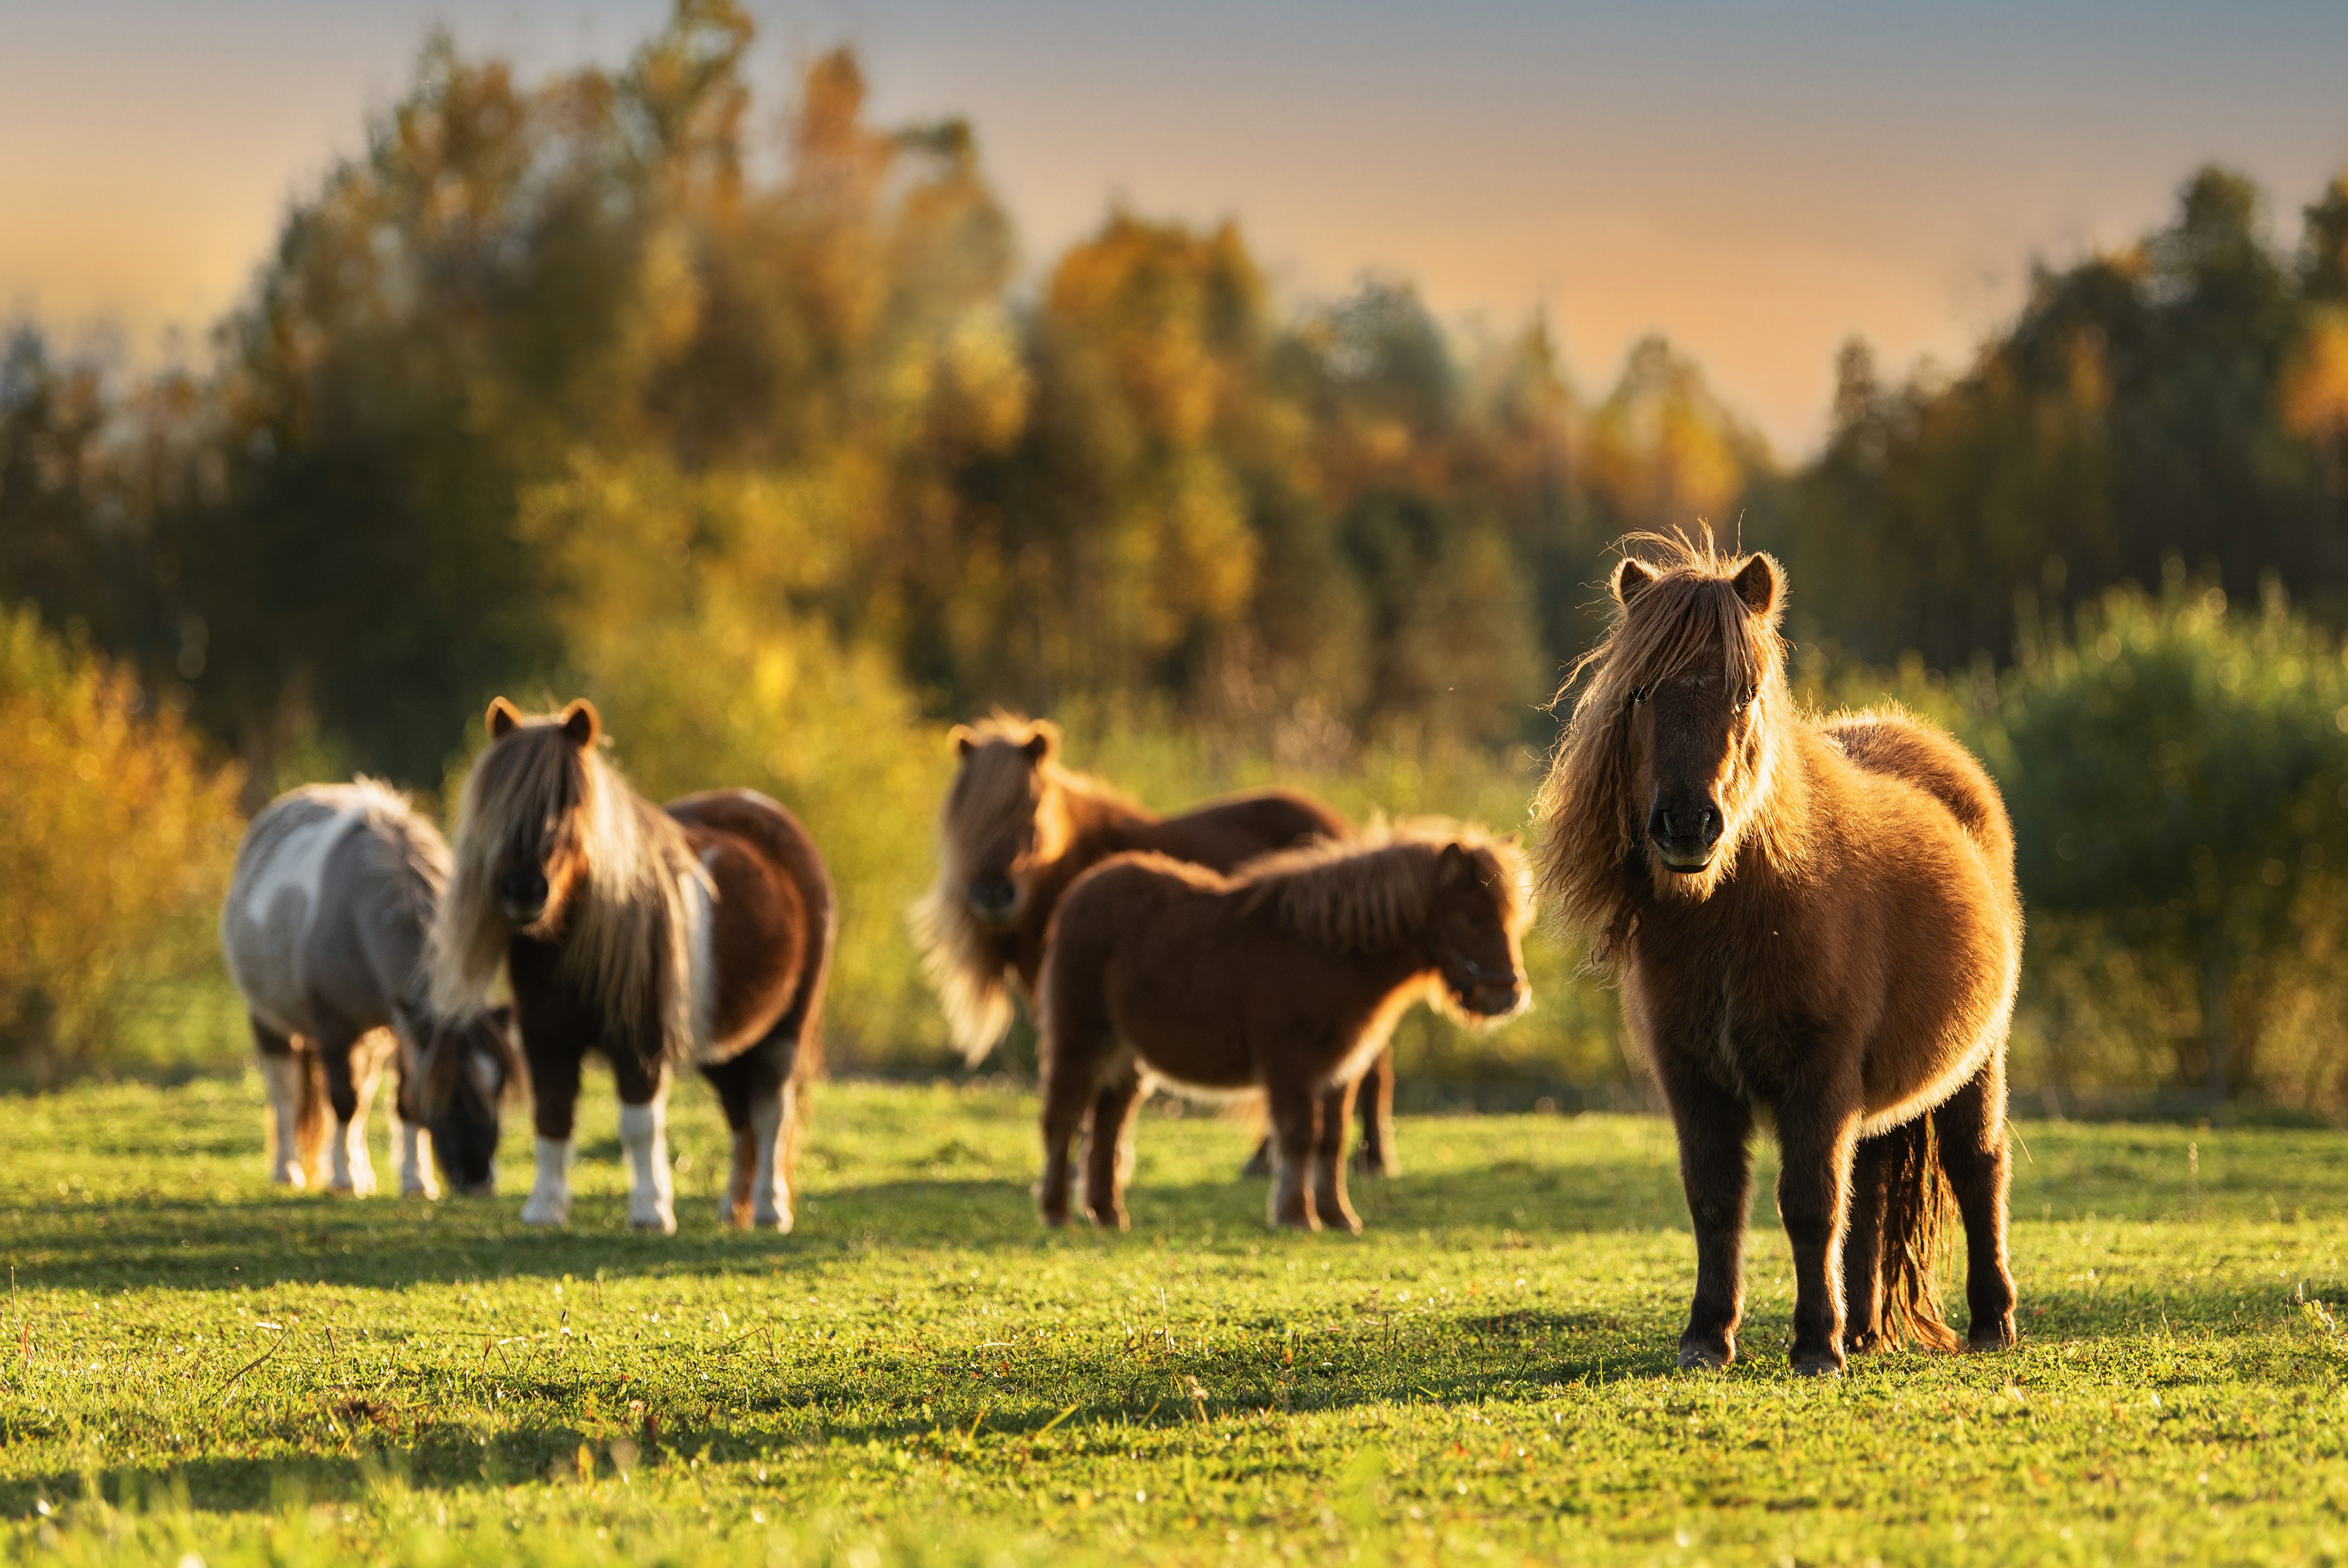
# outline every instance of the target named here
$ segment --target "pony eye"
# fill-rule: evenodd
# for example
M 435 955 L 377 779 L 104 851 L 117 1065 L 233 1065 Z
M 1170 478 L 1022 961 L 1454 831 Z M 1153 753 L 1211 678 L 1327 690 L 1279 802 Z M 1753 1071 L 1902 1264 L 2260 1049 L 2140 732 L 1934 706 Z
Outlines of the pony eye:
M 1630 699 L 1632 706 L 1639 706 L 1646 700 L 1648 691 L 1643 687 L 1636 687 L 1632 691 Z

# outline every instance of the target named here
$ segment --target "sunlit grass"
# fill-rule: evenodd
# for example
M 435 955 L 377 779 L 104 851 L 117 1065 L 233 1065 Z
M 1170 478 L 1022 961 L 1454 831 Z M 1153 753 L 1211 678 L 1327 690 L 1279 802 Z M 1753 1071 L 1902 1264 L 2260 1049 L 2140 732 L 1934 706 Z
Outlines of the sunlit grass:
M 609 1095 L 586 1107 L 577 1224 L 561 1236 L 524 1232 L 514 1191 L 489 1205 L 279 1195 L 263 1182 L 258 1086 L 203 1081 L 175 1089 L 97 1086 L 1 1103 L 0 1233 L 13 1282 L 0 1377 L 0 1553 L 95 1561 L 623 1561 L 1459 1560 L 1740 1561 L 2331 1560 L 2348 1550 L 2348 1292 L 2341 1274 L 2348 1140 L 2321 1132 L 2024 1124 L 2014 1235 L 2025 1344 L 1993 1358 L 1873 1357 L 1824 1387 L 1787 1375 L 1786 1253 L 1765 1192 L 1757 1205 L 1746 1361 L 1724 1377 L 1678 1374 L 1672 1352 L 1691 1271 L 1667 1127 L 1632 1118 L 1406 1119 L 1403 1177 L 1362 1190 L 1363 1238 L 1268 1234 L 1260 1184 L 1232 1180 L 1252 1130 L 1212 1117 L 1146 1117 L 1128 1236 L 1045 1235 L 1032 1218 L 1033 1102 L 1012 1090 L 827 1087 L 794 1237 L 735 1236 L 715 1224 L 720 1126 L 697 1084 L 678 1097 L 679 1235 L 628 1233 Z

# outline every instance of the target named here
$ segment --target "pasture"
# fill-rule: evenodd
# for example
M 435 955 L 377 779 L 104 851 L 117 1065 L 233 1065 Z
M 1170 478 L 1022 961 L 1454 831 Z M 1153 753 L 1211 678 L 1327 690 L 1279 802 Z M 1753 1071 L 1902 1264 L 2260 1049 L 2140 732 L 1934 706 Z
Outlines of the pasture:
M 0 1103 L 0 1242 L 13 1283 L 0 1366 L 0 1559 L 97 1563 L 526 1562 L 1636 1562 L 2336 1561 L 2348 1552 L 2348 1139 L 2323 1131 L 2021 1123 L 2013 1195 L 2023 1346 L 1993 1357 L 1859 1357 L 1840 1380 L 1796 1380 L 1785 1363 L 1790 1292 L 1763 1157 L 1744 1361 L 1723 1374 L 1674 1369 L 1693 1258 L 1667 1126 L 1636 1117 L 1403 1118 L 1400 1178 L 1356 1186 L 1365 1235 L 1267 1233 L 1262 1182 L 1233 1181 L 1254 1130 L 1153 1101 L 1139 1126 L 1130 1234 L 1044 1233 L 1027 1190 L 1038 1164 L 1033 1096 L 1012 1089 L 823 1086 L 794 1236 L 721 1233 L 722 1118 L 697 1079 L 675 1097 L 679 1234 L 631 1233 L 608 1078 L 590 1078 L 572 1226 L 554 1234 L 519 1225 L 528 1130 L 509 1121 L 502 1194 L 490 1202 L 329 1200 L 266 1185 L 258 1077 L 177 1087 L 95 1086 Z

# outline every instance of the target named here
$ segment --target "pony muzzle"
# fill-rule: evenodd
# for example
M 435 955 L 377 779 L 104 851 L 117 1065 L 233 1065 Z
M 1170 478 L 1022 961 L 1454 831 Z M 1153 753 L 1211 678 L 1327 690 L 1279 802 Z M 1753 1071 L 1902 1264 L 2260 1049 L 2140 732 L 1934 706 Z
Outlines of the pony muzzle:
M 508 921 L 517 927 L 526 929 L 537 923 L 545 913 L 551 892 L 546 876 L 534 866 L 501 874 L 497 880 L 496 892 L 500 911 Z
M 973 879 L 968 889 L 967 903 L 973 917 L 983 925 L 1003 927 L 1015 923 L 1023 901 L 1020 889 L 1009 877 L 999 875 L 985 875 Z
M 1697 874 L 1705 871 L 1725 830 L 1725 818 L 1717 807 L 1707 801 L 1700 804 L 1667 806 L 1659 801 L 1651 811 L 1647 823 L 1647 835 L 1665 868 L 1679 874 Z

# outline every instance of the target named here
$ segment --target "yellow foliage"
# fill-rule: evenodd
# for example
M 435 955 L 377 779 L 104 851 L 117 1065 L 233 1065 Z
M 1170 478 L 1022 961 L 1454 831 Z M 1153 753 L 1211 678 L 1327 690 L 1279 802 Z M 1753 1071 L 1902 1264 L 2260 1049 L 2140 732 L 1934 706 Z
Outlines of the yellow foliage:
M 2348 309 L 2332 307 L 2317 312 L 2285 374 L 2279 393 L 2283 423 L 2291 431 L 2306 439 L 2348 442 Z
M 125 672 L 47 634 L 30 608 L 0 614 L 0 733 L 8 737 L 0 771 L 0 1055 L 38 1060 L 93 1056 L 118 1047 L 123 1030 L 154 990 L 212 970 L 211 918 L 225 890 L 242 824 L 235 803 L 242 769 L 208 765 L 176 715 L 146 713 L 137 683 Z

